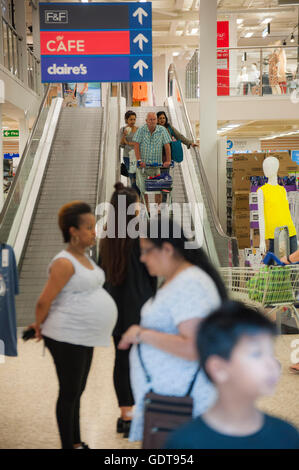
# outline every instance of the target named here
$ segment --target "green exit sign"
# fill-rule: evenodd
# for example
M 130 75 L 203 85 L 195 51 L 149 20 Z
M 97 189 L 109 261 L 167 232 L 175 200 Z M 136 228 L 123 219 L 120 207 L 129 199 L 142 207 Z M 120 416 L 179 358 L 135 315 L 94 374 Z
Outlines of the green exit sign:
M 3 137 L 19 137 L 19 130 L 3 130 Z

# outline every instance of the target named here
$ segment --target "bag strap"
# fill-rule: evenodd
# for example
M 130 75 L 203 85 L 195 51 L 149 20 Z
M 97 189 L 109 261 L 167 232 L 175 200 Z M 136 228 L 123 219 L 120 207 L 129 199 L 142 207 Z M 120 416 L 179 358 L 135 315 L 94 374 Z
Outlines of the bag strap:
M 151 378 L 145 366 L 144 362 L 142 358 L 141 351 L 141 345 L 139 342 L 137 345 L 137 349 L 140 362 L 141 365 L 145 375 L 147 383 L 152 383 Z M 199 372 L 200 370 L 200 366 L 199 366 L 195 374 L 189 387 L 185 396 L 190 396 L 192 391 Z M 153 391 L 152 389 L 151 387 L 151 391 Z
M 148 373 L 143 360 L 141 354 L 141 350 L 140 343 L 137 344 L 137 349 L 140 362 L 141 365 L 146 378 L 147 383 L 151 383 L 151 378 L 149 374 Z

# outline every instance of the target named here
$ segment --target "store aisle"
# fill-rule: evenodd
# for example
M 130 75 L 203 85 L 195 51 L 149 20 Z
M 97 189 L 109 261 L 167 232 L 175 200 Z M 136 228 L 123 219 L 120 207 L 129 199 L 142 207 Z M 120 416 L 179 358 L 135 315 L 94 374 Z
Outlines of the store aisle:
M 32 341 L 25 343 L 19 338 L 18 343 L 19 358 L 6 358 L 6 364 L 0 364 L 0 419 L 2 424 L 0 428 L 0 448 L 11 449 L 59 449 L 60 445 L 55 416 L 55 406 L 58 390 L 58 384 L 52 359 L 47 349 L 43 358 L 43 344 Z M 118 415 L 117 403 L 114 392 L 112 378 L 112 371 L 114 354 L 112 343 L 110 348 L 95 348 L 93 362 L 86 389 L 81 402 L 81 437 L 92 449 L 135 449 L 140 447 L 140 443 L 131 443 L 115 432 L 116 422 Z
M 57 449 L 60 445 L 55 418 L 55 404 L 58 388 L 57 381 L 51 357 L 47 350 L 45 357 L 42 356 L 43 348 L 42 343 L 36 343 L 31 341 L 26 344 L 19 340 L 19 358 L 6 358 L 6 364 L 0 364 L 0 414 L 2 426 L 0 428 L 0 448 L 13 449 Z M 82 401 L 81 418 L 82 428 L 82 439 L 95 449 L 129 449 L 140 448 L 140 443 L 132 443 L 116 434 L 115 429 L 115 423 L 118 416 L 118 411 L 112 383 L 113 348 L 111 343 L 110 348 L 96 348 L 92 367 L 85 392 Z M 283 366 L 282 378 L 274 396 L 260 400 L 259 405 L 263 410 L 290 421 L 299 428 L 299 376 L 289 373 L 288 368 L 292 349 L 291 344 L 294 339 L 299 339 L 299 335 L 286 335 L 278 338 L 276 346 L 276 353 Z

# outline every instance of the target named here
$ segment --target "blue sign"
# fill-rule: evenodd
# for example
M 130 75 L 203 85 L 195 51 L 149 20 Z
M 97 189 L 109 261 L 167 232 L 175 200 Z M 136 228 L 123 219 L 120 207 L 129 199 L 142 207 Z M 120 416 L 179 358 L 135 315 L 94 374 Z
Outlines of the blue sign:
M 137 2 L 118 2 L 112 3 L 40 3 L 40 34 L 42 82 L 152 82 L 152 6 L 150 2 L 143 3 Z
M 291 153 L 292 161 L 297 162 L 295 163 L 299 164 L 299 150 L 293 150 Z
M 227 140 L 227 150 L 231 150 L 233 146 L 233 141 L 231 140 Z

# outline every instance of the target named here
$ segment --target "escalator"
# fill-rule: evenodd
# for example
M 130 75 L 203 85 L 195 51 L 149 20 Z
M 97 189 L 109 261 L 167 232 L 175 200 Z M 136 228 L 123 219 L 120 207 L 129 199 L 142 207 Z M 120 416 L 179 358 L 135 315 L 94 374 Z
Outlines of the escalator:
M 175 165 L 172 199 L 174 203 L 183 204 L 195 202 L 201 204 L 201 208 L 202 245 L 212 261 L 215 265 L 224 267 L 231 266 L 239 266 L 237 239 L 227 236 L 224 232 L 221 226 L 214 204 L 212 196 L 198 150 L 193 148 L 187 149 L 184 145 L 184 162 Z M 137 117 L 136 123 L 138 127 L 145 124 L 146 116 L 148 112 L 152 112 L 165 111 L 171 124 L 192 141 L 195 141 L 184 100 L 175 71 L 174 66 L 171 67 L 172 75 L 170 74 L 172 82 L 172 90 L 176 92 L 176 96 L 172 96 L 168 97 L 165 107 L 134 107 Z M 192 212 L 182 211 L 184 217 L 188 218 Z M 182 222 L 187 228 L 189 224 L 183 218 Z M 194 230 L 194 224 L 192 224 L 192 230 Z M 127 106 L 127 110 L 132 109 Z
M 1 214 L 0 225 L 0 233 L 1 241 L 11 244 L 15 250 L 19 271 L 20 293 L 16 300 L 17 326 L 26 326 L 34 320 L 34 307 L 47 278 L 47 267 L 52 257 L 64 247 L 62 236 L 58 226 L 58 210 L 64 204 L 74 200 L 82 200 L 89 204 L 94 212 L 96 207 L 99 188 L 100 157 L 104 127 L 103 108 L 90 108 L 62 107 L 62 98 L 58 98 L 50 104 L 48 96 L 44 101 L 22 158 L 11 190 Z M 28 230 L 19 243 L 22 229 L 28 223 Z M 44 167 L 40 165 L 48 148 L 48 157 Z M 31 208 L 32 212 L 26 223 L 25 214 Z M 38 189 L 34 189 L 38 177 L 40 181 Z M 37 196 L 33 198 L 34 191 Z

